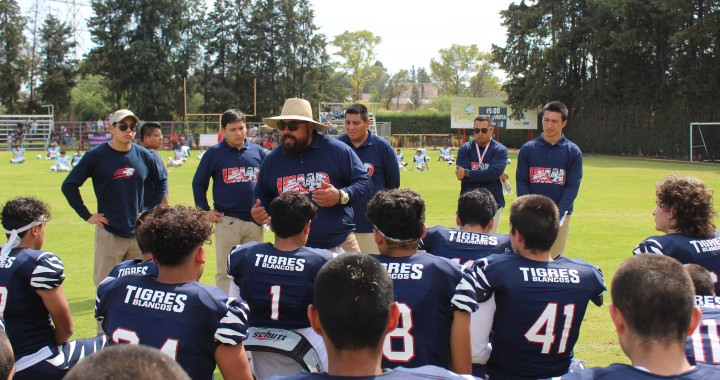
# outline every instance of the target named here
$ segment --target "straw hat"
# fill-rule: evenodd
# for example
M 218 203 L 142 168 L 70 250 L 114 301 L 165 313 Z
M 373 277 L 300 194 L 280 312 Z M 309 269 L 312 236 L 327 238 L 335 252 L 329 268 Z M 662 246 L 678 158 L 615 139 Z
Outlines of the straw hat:
M 295 120 L 306 121 L 313 125 L 318 132 L 322 132 L 327 130 L 328 126 L 315 122 L 312 117 L 312 109 L 310 103 L 306 100 L 298 98 L 288 98 L 285 102 L 282 108 L 281 115 L 262 119 L 265 124 L 275 129 L 278 129 L 277 123 L 281 120 Z

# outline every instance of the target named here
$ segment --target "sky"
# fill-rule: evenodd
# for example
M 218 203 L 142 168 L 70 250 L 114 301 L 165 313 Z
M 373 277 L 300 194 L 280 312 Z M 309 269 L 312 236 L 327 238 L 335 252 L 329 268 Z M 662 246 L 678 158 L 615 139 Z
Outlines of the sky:
M 467 45 L 476 44 L 481 51 L 490 51 L 492 44 L 505 46 L 506 30 L 501 24 L 500 11 L 506 9 L 513 0 L 446 0 L 439 2 L 396 0 L 366 0 L 358 1 L 336 0 L 309 0 L 315 13 L 315 23 L 330 43 L 339 34 L 348 31 L 369 30 L 383 40 L 375 49 L 376 57 L 391 74 L 403 69 L 410 70 L 414 64 L 416 68 L 424 67 L 429 71 L 430 59 L 439 57 L 438 49 L 449 48 L 452 44 Z M 32 27 L 36 3 L 38 6 L 38 27 L 49 11 L 64 21 L 71 17 L 70 8 L 61 0 L 17 0 L 24 15 L 30 17 L 30 27 Z M 85 24 L 81 22 L 80 28 L 82 36 L 81 45 L 84 54 L 92 45 Z M 91 16 L 91 7 L 82 5 L 79 9 L 80 20 Z M 71 2 L 89 4 L 91 0 L 65 0 Z M 329 44 L 328 49 L 331 54 L 335 52 L 335 48 Z M 210 5 L 214 0 L 206 0 Z

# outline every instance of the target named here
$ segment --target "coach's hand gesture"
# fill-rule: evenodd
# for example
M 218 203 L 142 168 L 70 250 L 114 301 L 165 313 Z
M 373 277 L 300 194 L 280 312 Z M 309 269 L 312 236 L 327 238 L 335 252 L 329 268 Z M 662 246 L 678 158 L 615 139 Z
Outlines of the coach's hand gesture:
M 269 216 L 264 208 L 261 204 L 260 200 L 258 199 L 251 209 L 251 215 L 257 224 L 262 225 L 266 224 L 269 220 Z
M 322 190 L 317 190 L 312 193 L 312 199 L 318 206 L 325 207 L 332 207 L 340 202 L 340 191 L 327 181 L 323 179 L 322 184 Z
M 105 218 L 103 213 L 95 213 L 97 214 L 92 214 L 90 218 L 87 219 L 87 222 L 93 224 L 103 227 L 106 225 L 109 225 L 109 221 Z

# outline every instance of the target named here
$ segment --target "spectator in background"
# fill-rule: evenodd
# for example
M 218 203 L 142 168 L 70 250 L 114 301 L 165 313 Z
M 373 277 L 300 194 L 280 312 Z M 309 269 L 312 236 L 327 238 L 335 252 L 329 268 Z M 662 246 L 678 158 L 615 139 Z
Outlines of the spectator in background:
M 141 145 L 151 153 L 156 163 L 163 171 L 167 177 L 168 172 L 159 153 L 158 154 L 157 149 L 161 149 L 163 141 L 162 128 L 161 124 L 154 122 L 145 122 L 140 130 L 141 138 Z M 144 187 L 145 194 L 152 194 L 154 185 L 152 182 L 146 181 Z M 169 187 L 166 181 L 165 190 L 164 189 L 165 195 L 161 204 L 169 205 Z M 146 209 L 151 208 L 150 199 L 148 196 L 145 200 L 145 204 L 144 208 Z
M 29 135 L 33 135 L 37 133 L 37 130 L 38 124 L 36 120 L 33 120 L 30 125 Z
M 26 149 L 22 148 L 18 145 L 16 145 L 14 150 L 12 152 L 13 156 L 10 160 L 11 165 L 12 164 L 17 163 L 22 163 L 24 162 L 26 158 L 24 154 L 25 150 Z

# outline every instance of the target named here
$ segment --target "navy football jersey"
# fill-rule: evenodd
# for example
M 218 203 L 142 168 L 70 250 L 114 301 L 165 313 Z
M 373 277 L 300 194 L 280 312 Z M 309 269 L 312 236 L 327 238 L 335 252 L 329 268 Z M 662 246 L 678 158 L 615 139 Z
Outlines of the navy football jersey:
M 241 297 L 250 305 L 249 326 L 295 329 L 310 327 L 307 311 L 308 305 L 312 303 L 314 281 L 320 268 L 334 256 L 329 250 L 304 247 L 288 252 L 276 250 L 271 243 L 250 242 L 246 244 L 235 246 L 228 257 L 228 274 L 239 288 Z
M 463 265 L 470 264 L 476 260 L 495 253 L 501 253 L 512 252 L 509 235 L 505 234 L 487 234 L 464 231 L 450 228 L 439 225 L 428 229 L 426 234 L 419 244 L 419 249 L 435 255 L 448 258 L 457 263 Z
M 114 267 L 107 276 L 116 278 L 128 275 L 150 275 L 157 278 L 159 271 L 158 265 L 151 260 L 144 261 L 141 259 L 136 259 L 132 260 L 129 260 L 122 262 Z
M 0 293 L 2 309 L 0 315 L 6 322 L 6 331 L 16 357 L 20 357 L 34 353 L 46 346 L 55 346 L 54 330 L 49 313 L 37 291 L 54 289 L 60 286 L 65 280 L 63 263 L 56 255 L 50 252 L 25 248 L 14 248 L 10 253 L 7 259 L 0 267 Z
M 671 376 L 666 376 L 656 375 L 641 369 L 625 364 L 616 363 L 606 367 L 598 367 L 586 369 L 581 371 L 564 375 L 553 379 L 572 380 L 644 380 L 665 379 L 688 380 L 708 380 L 720 378 L 720 367 L 717 367 L 701 364 L 687 372 Z
M 395 300 L 399 303 L 401 315 L 397 328 L 387 335 L 384 343 L 382 364 L 382 368 L 405 367 L 417 367 L 430 364 L 449 369 L 450 331 L 455 311 L 474 312 L 477 308 L 474 279 L 464 268 L 448 259 L 425 253 L 418 253 L 409 256 L 401 257 L 393 257 L 382 255 L 372 256 L 379 260 L 393 280 Z
M 711 274 L 715 283 L 715 290 L 716 294 L 720 294 L 720 282 L 718 282 L 718 274 L 720 274 L 720 232 L 716 231 L 713 238 L 708 239 L 696 238 L 680 234 L 670 234 L 659 236 L 653 236 L 646 239 L 633 250 L 633 254 L 652 253 L 661 254 L 672 257 L 684 264 L 691 263 L 697 264 L 707 269 Z
M 687 337 L 686 348 L 686 354 L 688 359 L 691 364 L 700 363 L 716 365 L 720 365 L 720 338 L 718 328 L 720 324 L 720 297 L 714 296 L 695 296 L 695 305 L 701 307 L 702 313 L 702 318 L 699 325 L 691 335 Z
M 516 254 L 497 254 L 478 260 L 473 267 L 479 287 L 478 291 L 488 295 L 493 294 L 496 305 L 492 329 L 493 334 L 492 347 L 487 373 L 492 377 L 507 379 L 535 379 L 561 375 L 567 373 L 571 362 L 573 348 L 578 338 L 581 323 L 590 300 L 600 306 L 602 302 L 602 295 L 606 290 L 601 270 L 581 259 L 570 259 L 562 255 L 550 262 L 533 261 Z
M 441 380 L 468 380 L 476 378 L 469 375 L 460 375 L 443 368 L 428 365 L 416 368 L 407 368 L 399 367 L 389 370 L 385 370 L 382 374 L 375 376 L 361 376 L 355 377 L 337 376 L 333 376 L 326 373 L 311 373 L 303 371 L 291 376 L 285 377 L 271 378 L 270 380 L 280 379 L 289 380 L 345 380 L 349 379 L 356 380 L 393 380 L 416 379 Z
M 109 338 L 109 344 L 127 343 L 142 344 L 157 348 L 174 358 L 192 379 L 211 379 L 216 365 L 214 356 L 216 348 L 221 344 L 235 345 L 240 344 L 247 338 L 247 305 L 241 300 L 228 297 L 222 290 L 195 282 L 172 284 L 159 283 L 150 275 L 131 276 L 116 278 L 106 278 L 98 287 L 98 294 L 96 302 L 96 318 L 102 322 L 102 328 Z

